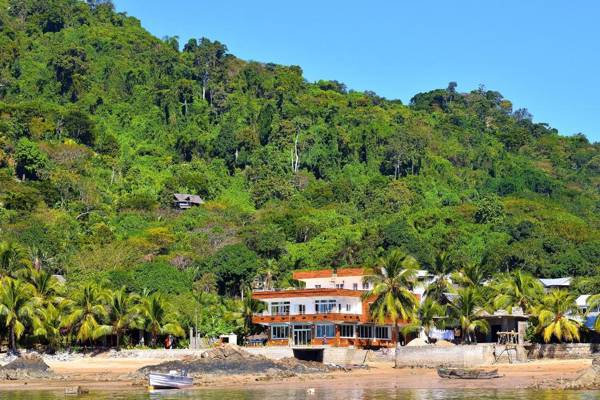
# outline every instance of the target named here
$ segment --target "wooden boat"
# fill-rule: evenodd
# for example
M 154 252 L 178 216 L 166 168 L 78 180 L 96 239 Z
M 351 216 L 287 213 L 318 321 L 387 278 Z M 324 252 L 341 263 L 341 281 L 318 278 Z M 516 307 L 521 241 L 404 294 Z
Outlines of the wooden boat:
M 189 387 L 193 385 L 193 381 L 191 377 L 189 377 L 184 374 L 179 374 L 175 371 L 171 371 L 167 374 L 161 373 L 149 373 L 148 377 L 149 381 L 149 385 L 151 389 L 181 389 Z
M 500 376 L 497 369 L 489 371 L 478 369 L 447 368 L 437 368 L 438 375 L 442 378 L 451 379 L 488 379 L 499 378 Z

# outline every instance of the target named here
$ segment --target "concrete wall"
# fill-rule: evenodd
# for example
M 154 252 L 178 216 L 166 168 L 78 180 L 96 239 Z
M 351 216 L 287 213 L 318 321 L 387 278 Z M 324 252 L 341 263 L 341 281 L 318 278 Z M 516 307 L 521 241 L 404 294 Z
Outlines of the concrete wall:
M 594 343 L 570 343 L 568 344 L 534 344 L 526 347 L 527 351 L 527 357 L 530 359 L 570 359 L 591 358 L 600 354 L 600 344 Z
M 342 365 L 361 364 L 364 362 L 393 362 L 394 358 L 394 349 L 382 349 L 377 351 L 351 348 L 345 347 L 328 347 L 323 349 L 323 362 Z M 276 360 L 287 357 L 293 357 L 293 349 L 288 347 L 265 346 L 267 347 L 246 347 L 245 350 L 252 354 L 265 356 L 265 357 Z
M 412 367 L 426 367 L 430 368 L 441 367 L 472 367 L 490 364 L 494 362 L 494 345 L 488 345 L 480 344 L 478 345 L 461 345 L 449 347 L 423 346 L 409 347 L 411 346 L 401 347 L 398 349 L 397 360 L 399 366 Z

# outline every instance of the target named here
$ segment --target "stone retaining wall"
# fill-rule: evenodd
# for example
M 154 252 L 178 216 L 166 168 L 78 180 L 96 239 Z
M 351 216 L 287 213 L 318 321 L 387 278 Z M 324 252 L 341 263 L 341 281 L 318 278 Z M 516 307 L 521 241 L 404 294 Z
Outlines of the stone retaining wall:
M 596 343 L 570 343 L 568 344 L 533 344 L 526 347 L 527 351 L 527 357 L 530 359 L 572 359 L 591 358 L 600 355 L 600 344 Z

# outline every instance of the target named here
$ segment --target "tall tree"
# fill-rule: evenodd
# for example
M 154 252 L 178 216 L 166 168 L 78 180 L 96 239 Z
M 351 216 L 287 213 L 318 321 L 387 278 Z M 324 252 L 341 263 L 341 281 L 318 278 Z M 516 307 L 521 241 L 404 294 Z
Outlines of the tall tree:
M 73 295 L 71 311 L 64 319 L 63 326 L 76 334 L 75 338 L 84 344 L 87 340 L 91 343 L 103 336 L 110 334 L 112 330 L 110 326 L 102 323 L 107 316 L 107 309 L 105 304 L 106 294 L 104 290 L 94 284 L 86 284 Z
M 414 258 L 398 250 L 392 250 L 387 257 L 380 259 L 377 265 L 368 271 L 364 281 L 370 285 L 371 289 L 364 293 L 363 300 L 370 303 L 370 312 L 374 321 L 381 323 L 391 320 L 395 330 L 396 338 L 400 337 L 400 322 L 409 322 L 415 319 L 418 300 L 411 290 L 413 289 L 416 279 L 418 264 Z
M 13 279 L 9 277 L 5 277 L 0 282 L 0 315 L 4 317 L 5 324 L 8 329 L 9 335 L 9 347 L 12 353 L 17 353 L 17 341 L 25 331 L 26 325 L 34 316 L 35 305 L 32 296 L 32 290 L 31 286 L 18 280 Z
M 140 325 L 139 318 L 140 320 L 137 307 L 138 296 L 127 293 L 124 287 L 111 291 L 108 296 L 108 320 L 112 329 L 112 333 L 116 338 L 116 344 L 117 348 L 120 348 L 120 339 L 125 332 L 132 327 Z
M 510 273 L 503 274 L 494 282 L 493 286 L 497 294 L 494 300 L 494 306 L 497 308 L 505 309 L 510 313 L 515 307 L 519 307 L 525 312 L 530 312 L 533 307 L 537 305 L 543 294 L 543 287 L 540 281 L 535 277 L 529 273 L 517 270 Z
M 541 304 L 533 308 L 533 313 L 537 318 L 537 323 L 536 332 L 542 334 L 544 342 L 550 342 L 553 336 L 559 341 L 567 341 L 571 342 L 580 339 L 580 323 L 576 318 L 578 310 L 575 302 L 576 296 L 565 290 L 554 290 L 547 294 L 542 299 Z
M 448 306 L 449 315 L 451 319 L 461 327 L 462 333 L 462 343 L 476 343 L 476 332 L 487 333 L 489 330 L 489 323 L 482 317 L 485 311 L 485 300 L 478 288 L 470 287 L 457 290 L 451 297 Z
M 185 336 L 185 332 L 176 320 L 176 316 L 174 312 L 170 311 L 170 306 L 162 295 L 158 293 L 153 294 L 142 298 L 138 307 L 138 311 L 142 319 L 142 325 L 146 331 L 151 334 L 151 346 L 156 347 L 158 336 L 168 334 L 175 336 L 181 337 Z

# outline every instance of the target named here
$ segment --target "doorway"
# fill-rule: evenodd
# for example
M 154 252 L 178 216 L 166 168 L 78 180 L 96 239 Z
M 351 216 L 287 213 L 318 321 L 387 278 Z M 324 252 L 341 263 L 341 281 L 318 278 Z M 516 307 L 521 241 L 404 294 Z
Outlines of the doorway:
M 306 346 L 311 344 L 312 338 L 312 325 L 293 325 L 293 340 L 295 346 Z

